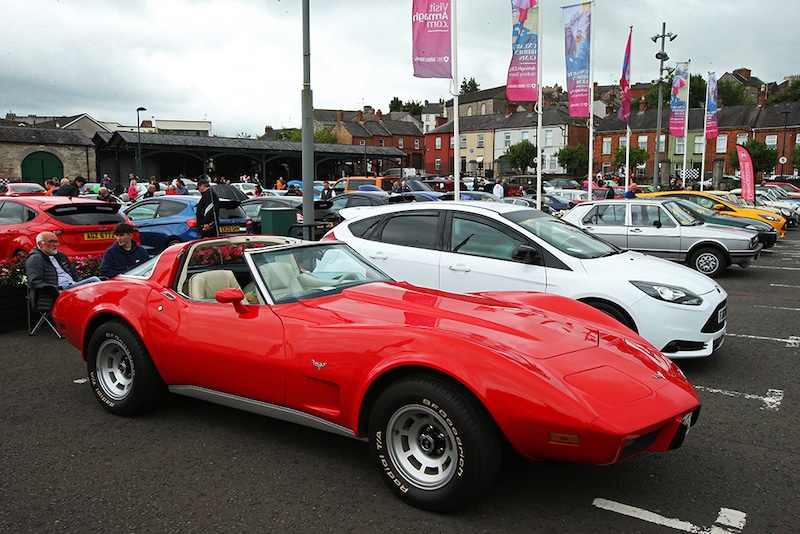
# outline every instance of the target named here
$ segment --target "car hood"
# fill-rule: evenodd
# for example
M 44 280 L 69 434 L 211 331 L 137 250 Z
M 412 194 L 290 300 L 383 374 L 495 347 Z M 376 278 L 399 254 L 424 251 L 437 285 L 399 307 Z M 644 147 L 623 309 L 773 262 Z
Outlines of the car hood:
M 609 284 L 620 283 L 620 278 L 630 281 L 653 282 L 666 285 L 681 287 L 701 296 L 716 291 L 726 295 L 725 291 L 711 278 L 688 267 L 660 258 L 633 251 L 629 251 L 605 257 L 581 260 L 581 263 L 587 274 L 604 277 Z

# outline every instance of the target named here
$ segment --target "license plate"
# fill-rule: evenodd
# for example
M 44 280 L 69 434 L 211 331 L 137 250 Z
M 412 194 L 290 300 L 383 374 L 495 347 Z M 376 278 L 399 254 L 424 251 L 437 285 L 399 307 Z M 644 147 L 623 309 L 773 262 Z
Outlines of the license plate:
M 115 235 L 111 232 L 84 232 L 84 239 L 88 241 L 99 240 L 111 240 L 115 239 Z
M 688 435 L 691 428 L 691 423 L 693 415 L 693 413 L 691 412 L 687 414 L 683 417 L 683 419 L 682 423 L 685 427 L 685 435 Z
M 722 307 L 718 312 L 718 324 L 724 324 L 725 322 L 726 317 L 727 307 Z
M 239 232 L 243 230 L 238 226 L 221 226 L 219 230 L 223 233 L 237 233 Z
M 329 229 L 334 227 L 334 223 L 332 222 L 326 222 L 324 223 L 318 224 L 317 223 L 316 228 L 321 229 Z

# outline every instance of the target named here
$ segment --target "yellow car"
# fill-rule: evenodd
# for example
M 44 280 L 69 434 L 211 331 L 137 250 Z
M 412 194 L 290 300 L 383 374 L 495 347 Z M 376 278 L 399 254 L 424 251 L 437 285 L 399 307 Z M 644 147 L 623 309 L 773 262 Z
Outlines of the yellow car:
M 754 219 L 766 222 L 773 226 L 778 232 L 781 238 L 785 236 L 787 221 L 784 217 L 763 209 L 745 207 L 731 202 L 725 199 L 715 195 L 713 191 L 702 191 L 679 190 L 675 191 L 665 191 L 654 193 L 647 193 L 637 194 L 638 197 L 672 196 L 682 198 L 693 202 L 704 207 L 711 209 L 718 213 L 723 214 Z

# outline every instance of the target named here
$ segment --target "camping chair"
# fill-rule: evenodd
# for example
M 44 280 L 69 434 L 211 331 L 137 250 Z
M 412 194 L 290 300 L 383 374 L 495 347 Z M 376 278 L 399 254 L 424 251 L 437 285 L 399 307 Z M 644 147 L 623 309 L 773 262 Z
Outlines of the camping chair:
M 32 337 L 42 325 L 47 324 L 60 340 L 63 336 L 58 331 L 51 316 L 51 308 L 41 303 L 39 297 L 42 292 L 51 292 L 55 293 L 55 297 L 58 297 L 56 288 L 48 287 L 37 289 L 27 286 L 27 292 L 26 296 L 27 302 L 27 313 L 28 335 Z M 32 326 L 35 317 L 37 322 Z

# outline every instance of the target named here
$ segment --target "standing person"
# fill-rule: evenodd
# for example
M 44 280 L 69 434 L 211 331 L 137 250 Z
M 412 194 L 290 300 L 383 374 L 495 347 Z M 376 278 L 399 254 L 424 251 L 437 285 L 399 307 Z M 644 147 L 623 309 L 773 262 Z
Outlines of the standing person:
M 156 177 L 157 176 L 151 176 L 149 181 L 150 185 L 154 185 L 154 191 L 160 191 L 161 189 L 160 185 Z
M 205 178 L 198 181 L 198 190 L 202 194 L 196 208 L 196 214 L 198 226 L 201 232 L 201 237 L 219 237 L 219 223 L 220 202 L 218 197 Z
M 108 191 L 113 193 L 114 190 L 113 183 L 107 173 L 104 173 L 100 183 L 101 186 L 106 187 Z
M 135 179 L 130 179 L 129 186 L 127 191 L 128 197 L 129 202 L 135 202 L 138 198 L 138 191 L 136 187 L 137 183 Z
M 116 224 L 113 232 L 116 237 L 116 242 L 107 249 L 104 254 L 99 268 L 101 276 L 110 278 L 119 274 L 126 272 L 137 265 L 150 259 L 147 251 L 132 240 L 132 236 L 134 229 L 132 225 L 124 222 Z
M 48 179 L 44 181 L 44 186 L 46 190 L 45 195 L 47 196 L 51 196 L 56 190 L 57 189 L 56 182 L 54 179 Z
M 323 181 L 322 190 L 320 193 L 320 200 L 330 200 L 335 196 L 335 192 L 331 189 L 328 180 Z
M 280 190 L 286 189 L 285 188 L 285 186 L 282 175 L 277 179 L 275 186 L 275 189 Z
M 509 195 L 509 186 L 506 179 L 501 179 L 501 183 L 503 190 L 503 197 L 508 197 Z
M 286 193 L 286 196 L 302 196 L 302 192 L 296 185 L 292 184 L 293 185 L 289 185 L 289 187 Z
M 68 178 L 62 179 L 62 185 L 58 189 L 53 195 L 58 196 L 63 196 L 76 197 L 80 196 L 80 192 L 81 188 L 85 185 L 85 179 L 81 176 L 77 176 L 72 184 L 69 182 Z
M 254 191 L 254 197 L 258 198 L 266 196 L 260 184 L 256 184 Z
M 96 199 L 107 202 L 116 202 L 113 196 L 110 192 L 107 187 L 103 186 L 99 186 L 98 193 Z
M 505 196 L 504 193 L 504 189 L 500 179 L 501 178 L 497 178 L 494 187 L 493 185 L 492 193 L 496 196 L 501 197 L 501 198 Z
M 184 182 L 182 178 L 178 178 L 175 183 L 176 188 L 175 190 L 177 195 L 188 195 L 189 191 Z
M 614 199 L 615 197 L 615 192 L 612 185 L 609 183 L 606 185 L 607 189 L 604 199 Z
M 143 196 L 143 198 L 152 198 L 154 197 L 157 190 L 157 185 L 152 183 L 148 184 L 146 193 Z
M 178 195 L 177 188 L 175 184 L 169 184 L 167 187 L 166 195 Z

